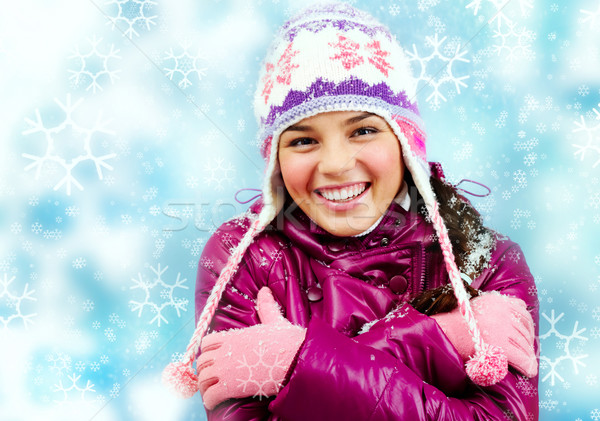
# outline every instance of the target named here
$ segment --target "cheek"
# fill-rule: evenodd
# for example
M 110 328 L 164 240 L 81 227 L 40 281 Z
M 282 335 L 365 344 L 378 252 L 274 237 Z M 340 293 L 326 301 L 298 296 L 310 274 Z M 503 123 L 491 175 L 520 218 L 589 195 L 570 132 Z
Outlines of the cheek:
M 388 180 L 393 174 L 402 176 L 404 167 L 402 157 L 401 157 L 399 148 L 386 148 L 382 150 L 374 150 L 365 157 L 366 162 L 368 162 L 372 174 L 379 177 L 384 177 Z
M 292 195 L 294 192 L 304 190 L 310 178 L 310 172 L 308 163 L 306 159 L 302 159 L 302 156 L 284 153 L 280 153 L 279 158 L 279 162 L 283 180 L 286 188 Z

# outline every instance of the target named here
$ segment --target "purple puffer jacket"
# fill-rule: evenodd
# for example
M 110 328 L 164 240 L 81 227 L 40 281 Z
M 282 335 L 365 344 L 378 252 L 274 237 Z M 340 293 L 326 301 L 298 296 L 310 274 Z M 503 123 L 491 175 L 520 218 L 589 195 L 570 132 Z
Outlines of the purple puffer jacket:
M 391 318 L 384 316 L 424 290 L 449 283 L 439 244 L 432 240 L 433 229 L 419 213 L 406 211 L 394 202 L 377 228 L 366 236 L 343 238 L 333 236 L 313 225 L 300 209 L 280 214 L 268 230 L 260 234 L 250 246 L 241 265 L 224 293 L 211 327 L 213 331 L 245 327 L 259 323 L 254 301 L 260 288 L 268 285 L 291 322 L 307 328 L 306 338 L 288 374 L 287 383 L 276 397 L 230 400 L 207 412 L 208 420 L 462 420 L 538 420 L 538 377 L 528 379 L 511 370 L 503 381 L 491 387 L 477 387 L 467 378 L 462 360 L 435 320 L 418 312 L 407 304 Z M 536 339 L 538 334 L 538 302 L 534 282 L 519 246 L 498 234 L 489 265 L 471 285 L 484 291 L 496 291 L 525 300 L 536 325 Z M 237 245 L 249 225 L 248 215 L 223 224 L 208 241 L 200 260 L 196 291 L 196 318 L 202 309 L 211 290 L 233 247 Z M 359 333 L 364 324 L 375 321 L 369 328 Z M 249 210 L 257 211 L 258 203 Z

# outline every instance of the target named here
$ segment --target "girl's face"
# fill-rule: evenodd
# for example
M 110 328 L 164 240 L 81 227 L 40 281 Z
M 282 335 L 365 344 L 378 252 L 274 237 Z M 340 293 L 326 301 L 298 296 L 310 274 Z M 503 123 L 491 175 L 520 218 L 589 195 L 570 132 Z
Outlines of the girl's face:
M 335 236 L 350 236 L 362 233 L 376 222 L 387 209 L 399 191 L 404 176 L 404 166 L 399 142 L 392 130 L 384 119 L 372 113 L 349 111 L 324 112 L 304 119 L 286 129 L 280 136 L 278 157 L 284 183 L 288 192 L 297 205 L 322 228 Z

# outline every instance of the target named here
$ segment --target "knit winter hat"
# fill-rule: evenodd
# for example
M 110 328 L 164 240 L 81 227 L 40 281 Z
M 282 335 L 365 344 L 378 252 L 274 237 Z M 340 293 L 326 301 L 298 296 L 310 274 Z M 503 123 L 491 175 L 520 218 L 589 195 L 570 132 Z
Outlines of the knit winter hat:
M 173 385 L 187 398 L 197 392 L 197 378 L 192 366 L 202 339 L 215 312 L 225 287 L 235 272 L 246 250 L 256 235 L 264 230 L 281 209 L 285 198 L 277 156 L 279 137 L 283 130 L 305 118 L 324 112 L 337 111 L 361 111 L 374 113 L 386 120 L 400 142 L 404 163 L 423 199 L 440 243 L 449 277 L 459 304 L 460 311 L 467 322 L 475 344 L 476 354 L 467 364 L 467 373 L 476 384 L 487 386 L 503 379 L 507 371 L 507 359 L 500 349 L 491 347 L 482 341 L 462 280 L 463 275 L 458 270 L 446 228 L 439 212 L 439 207 L 429 181 L 430 168 L 426 158 L 426 135 L 416 102 L 416 81 L 412 76 L 408 57 L 389 30 L 370 15 L 343 3 L 328 3 L 307 8 L 283 25 L 270 48 L 266 57 L 255 95 L 254 107 L 259 126 L 258 140 L 266 165 L 262 190 L 263 206 L 222 271 L 201 314 L 195 331 L 182 362 L 170 364 L 163 374 L 163 379 Z

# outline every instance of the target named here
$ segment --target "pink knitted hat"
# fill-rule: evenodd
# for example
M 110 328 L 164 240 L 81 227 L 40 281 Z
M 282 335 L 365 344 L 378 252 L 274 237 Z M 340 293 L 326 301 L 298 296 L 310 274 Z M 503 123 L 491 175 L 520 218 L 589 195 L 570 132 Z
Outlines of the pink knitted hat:
M 284 201 L 281 175 L 277 158 L 279 137 L 283 130 L 303 119 L 323 112 L 336 111 L 362 111 L 374 113 L 386 120 L 400 141 L 404 161 L 424 201 L 440 243 L 449 277 L 459 304 L 460 311 L 467 322 L 475 345 L 476 354 L 467 364 L 466 371 L 474 382 L 483 386 L 491 385 L 501 380 L 507 372 L 507 359 L 500 349 L 492 347 L 484 343 L 476 323 L 462 279 L 465 275 L 458 270 L 446 228 L 440 214 L 435 195 L 429 182 L 430 170 L 426 157 L 426 135 L 416 102 L 417 81 L 413 78 L 407 56 L 389 30 L 370 15 L 343 3 L 330 3 L 307 8 L 283 25 L 268 52 L 255 94 L 254 108 L 259 125 L 258 141 L 266 163 L 263 187 L 263 207 L 234 251 L 218 279 L 201 314 L 195 331 L 182 361 L 168 365 L 162 377 L 188 398 L 197 391 L 197 379 L 192 365 L 224 290 L 252 241 L 275 217 L 282 207 Z

